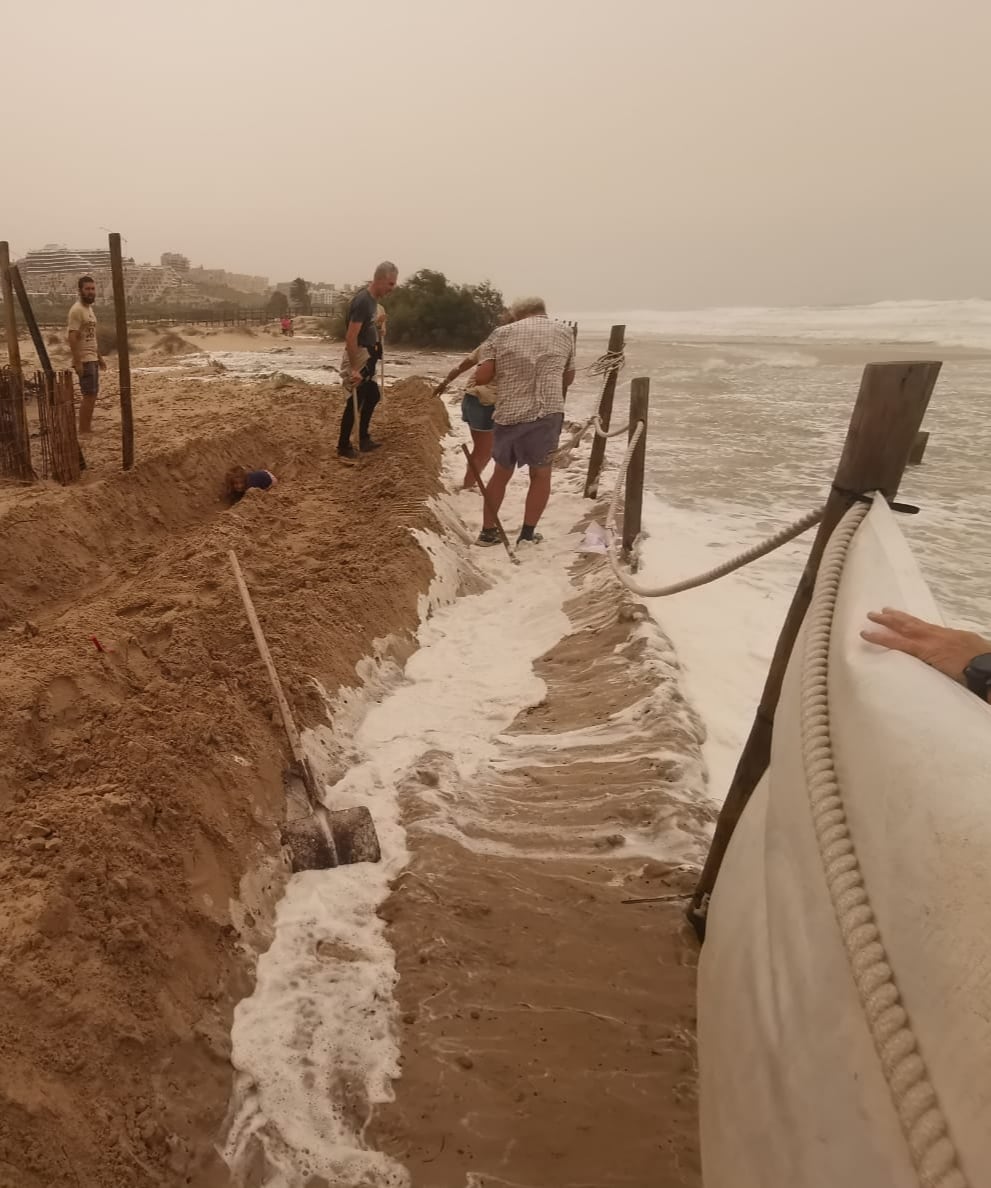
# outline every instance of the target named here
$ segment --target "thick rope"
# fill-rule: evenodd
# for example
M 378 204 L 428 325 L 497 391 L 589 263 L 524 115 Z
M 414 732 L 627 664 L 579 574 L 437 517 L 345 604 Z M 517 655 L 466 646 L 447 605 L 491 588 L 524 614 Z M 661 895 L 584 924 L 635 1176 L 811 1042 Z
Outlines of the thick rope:
M 636 447 L 644 431 L 644 424 L 640 421 L 633 435 L 619 470 L 606 517 L 607 550 L 609 563 L 615 575 L 624 586 L 641 597 L 666 597 L 708 584 L 766 555 L 799 536 L 821 520 L 825 508 L 816 509 L 758 544 L 714 568 L 696 576 L 668 585 L 657 587 L 647 587 L 640 584 L 627 572 L 621 568 L 617 544 L 616 517 L 620 493 L 624 488 L 627 470 Z
M 597 413 L 591 417 L 578 429 L 573 432 L 569 440 L 557 448 L 554 456 L 560 456 L 575 448 L 590 428 L 594 428 L 596 435 L 603 438 L 615 437 L 628 432 L 628 424 L 609 432 L 604 428 Z M 605 375 L 609 373 L 618 373 L 626 364 L 625 354 L 622 350 L 617 352 L 608 351 L 587 366 L 587 374 L 591 376 Z
M 570 438 L 556 450 L 556 455 L 561 455 L 573 449 L 581 440 L 590 428 L 594 429 L 596 436 L 607 439 L 628 433 L 629 429 L 628 423 L 618 428 L 611 430 L 604 429 L 599 416 L 595 414 L 573 432 Z
M 922 1188 L 968 1188 L 968 1181 L 960 1166 L 958 1156 L 886 954 L 850 830 L 833 758 L 828 695 L 828 672 L 831 631 L 840 582 L 850 543 L 869 508 L 862 503 L 851 508 L 830 538 L 820 568 L 806 623 L 801 690 L 801 731 L 803 758 L 813 822 L 826 882 L 863 1010 L 918 1179 Z
M 590 376 L 603 375 L 612 371 L 619 372 L 627 364 L 624 351 L 608 351 L 588 365 L 587 372 Z

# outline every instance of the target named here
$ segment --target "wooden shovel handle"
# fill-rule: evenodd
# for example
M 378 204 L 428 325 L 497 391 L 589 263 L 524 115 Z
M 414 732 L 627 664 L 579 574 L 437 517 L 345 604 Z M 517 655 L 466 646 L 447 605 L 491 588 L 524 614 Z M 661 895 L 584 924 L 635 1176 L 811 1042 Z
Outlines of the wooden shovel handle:
M 305 760 L 301 740 L 266 641 L 234 550 L 229 550 L 229 558 L 234 575 L 261 659 L 267 670 L 272 688 L 277 700 L 293 758 L 297 764 L 305 767 Z

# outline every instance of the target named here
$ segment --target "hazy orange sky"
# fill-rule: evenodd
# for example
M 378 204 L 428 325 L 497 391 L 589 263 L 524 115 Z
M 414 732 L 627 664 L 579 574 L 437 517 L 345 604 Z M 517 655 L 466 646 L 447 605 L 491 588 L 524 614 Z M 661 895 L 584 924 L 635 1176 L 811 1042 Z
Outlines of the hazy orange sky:
M 509 296 L 535 291 L 568 310 L 859 301 L 887 298 L 991 296 L 991 157 L 986 148 L 991 104 L 991 5 L 981 0 L 681 0 L 620 0 L 598 4 L 524 0 L 482 5 L 468 0 L 378 0 L 362 6 L 329 0 L 69 3 L 49 0 L 42 5 L 4 5 L 1 21 L 6 105 L 4 168 L 0 230 L 17 255 L 50 241 L 81 248 L 106 242 L 105 226 L 121 231 L 139 261 L 178 249 L 198 263 L 286 279 L 361 280 L 380 257 L 394 258 L 404 274 L 426 265 L 466 282 L 489 277 Z

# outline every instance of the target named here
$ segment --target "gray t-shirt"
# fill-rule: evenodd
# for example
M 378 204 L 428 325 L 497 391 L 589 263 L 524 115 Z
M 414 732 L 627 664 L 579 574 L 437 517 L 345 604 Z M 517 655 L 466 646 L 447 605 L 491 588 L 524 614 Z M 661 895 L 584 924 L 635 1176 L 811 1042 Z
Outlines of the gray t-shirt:
M 348 325 L 358 321 L 362 323 L 357 339 L 358 345 L 370 350 L 378 344 L 379 339 L 378 330 L 376 325 L 377 303 L 366 287 L 356 293 L 351 300 L 348 312 Z

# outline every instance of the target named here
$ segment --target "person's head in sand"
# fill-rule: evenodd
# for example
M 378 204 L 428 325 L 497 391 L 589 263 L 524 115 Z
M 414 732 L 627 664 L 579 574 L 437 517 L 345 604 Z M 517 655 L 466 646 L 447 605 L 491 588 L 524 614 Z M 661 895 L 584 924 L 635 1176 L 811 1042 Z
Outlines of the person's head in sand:
M 242 466 L 233 466 L 227 471 L 224 481 L 224 496 L 232 502 L 237 502 L 248 490 L 267 490 L 276 485 L 278 481 L 274 475 L 266 469 L 251 470 Z

